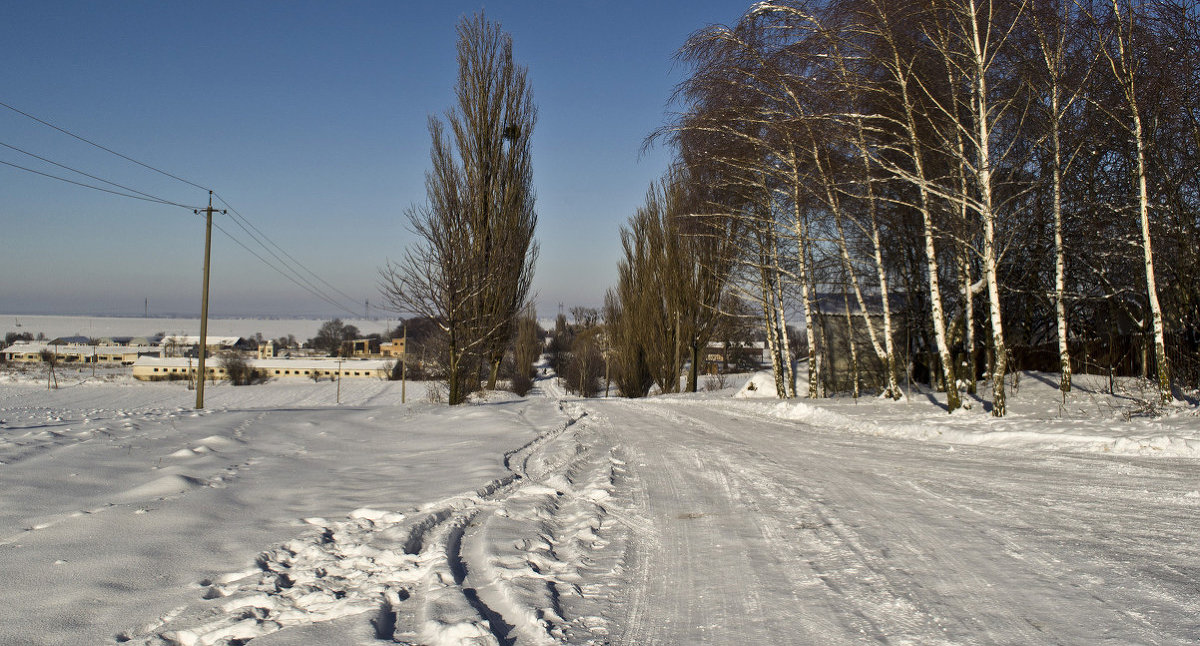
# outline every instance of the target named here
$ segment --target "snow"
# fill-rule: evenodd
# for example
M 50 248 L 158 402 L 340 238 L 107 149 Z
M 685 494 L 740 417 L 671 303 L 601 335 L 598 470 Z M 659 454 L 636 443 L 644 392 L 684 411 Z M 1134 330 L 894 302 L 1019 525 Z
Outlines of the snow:
M 89 369 L 59 374 L 63 387 L 52 391 L 37 370 L 4 373 L 0 387 L 0 644 L 124 643 L 153 645 L 478 644 L 886 643 L 891 644 L 1056 643 L 1184 644 L 1200 636 L 1200 545 L 1193 539 L 1200 519 L 1200 416 L 1182 402 L 1159 416 L 1141 416 L 1136 384 L 1124 382 L 1113 396 L 1099 380 L 1076 376 L 1076 390 L 1063 402 L 1051 375 L 1023 374 L 1005 419 L 993 420 L 980 400 L 969 410 L 947 416 L 935 394 L 915 392 L 902 402 L 875 399 L 781 400 L 734 396 L 752 381 L 757 395 L 774 389 L 773 378 L 754 375 L 710 392 L 635 400 L 583 400 L 567 397 L 553 379 L 541 380 L 529 398 L 491 392 L 455 409 L 431 403 L 416 383 L 402 405 L 399 382 L 344 381 L 338 406 L 334 384 L 278 381 L 251 387 L 209 386 L 205 411 L 191 410 L 193 394 L 181 383 L 139 383 L 117 368 L 92 376 Z

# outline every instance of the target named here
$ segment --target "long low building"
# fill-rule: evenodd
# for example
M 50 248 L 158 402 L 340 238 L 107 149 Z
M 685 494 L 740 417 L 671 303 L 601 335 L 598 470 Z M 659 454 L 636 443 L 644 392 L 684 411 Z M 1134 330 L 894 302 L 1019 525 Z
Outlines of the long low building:
M 55 344 L 51 343 L 19 341 L 1 351 L 5 361 L 24 363 L 43 362 L 43 352 L 49 352 L 58 363 L 108 363 L 129 365 L 133 364 L 141 357 L 150 356 L 157 357 L 160 351 L 158 347 L 141 345 L 125 346 L 114 346 L 79 344 Z
M 271 379 L 314 379 L 314 373 L 316 378 L 327 379 L 341 378 L 387 380 L 395 362 L 382 360 L 339 360 L 335 358 L 308 358 L 304 359 L 246 359 L 247 365 Z M 142 357 L 133 364 L 133 378 L 146 381 L 181 380 L 194 378 L 198 368 L 196 359 L 174 358 Z M 207 379 L 225 379 L 227 375 L 219 357 L 214 356 L 206 359 L 205 373 Z

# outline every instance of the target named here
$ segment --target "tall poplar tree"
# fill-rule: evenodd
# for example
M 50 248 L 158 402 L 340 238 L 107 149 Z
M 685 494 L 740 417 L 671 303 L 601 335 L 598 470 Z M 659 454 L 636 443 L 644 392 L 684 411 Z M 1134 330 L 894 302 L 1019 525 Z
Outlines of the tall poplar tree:
M 530 142 L 536 115 L 526 69 L 513 63 L 511 36 L 480 14 L 461 20 L 458 26 L 456 104 L 444 118 L 430 117 L 432 170 L 426 174 L 427 204 L 412 207 L 407 214 L 411 227 L 420 239 L 399 264 L 389 263 L 382 271 L 382 291 L 396 309 L 436 319 L 447 342 L 446 367 L 450 404 L 462 403 L 470 392 L 479 386 L 481 370 L 487 368 L 489 389 L 495 387 L 501 361 L 512 337 L 518 314 L 527 303 L 538 248 L 533 236 L 537 220 L 532 179 Z

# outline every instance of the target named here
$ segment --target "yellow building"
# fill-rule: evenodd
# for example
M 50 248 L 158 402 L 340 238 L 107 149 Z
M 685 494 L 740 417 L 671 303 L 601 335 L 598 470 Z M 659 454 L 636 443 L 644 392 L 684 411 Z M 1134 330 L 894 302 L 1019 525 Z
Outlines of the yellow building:
M 368 379 L 387 380 L 393 363 L 382 360 L 339 360 L 335 358 L 309 358 L 305 359 L 247 359 L 249 367 L 264 374 L 268 379 L 315 378 L 328 379 Z M 197 371 L 196 361 L 183 358 L 143 357 L 133 364 L 133 378 L 145 381 L 185 380 L 194 378 Z M 218 357 L 213 357 L 205 362 L 206 379 L 223 379 L 227 377 Z
M 381 344 L 380 349 L 380 353 L 383 357 L 402 358 L 405 354 L 405 338 L 397 338 L 385 343 Z

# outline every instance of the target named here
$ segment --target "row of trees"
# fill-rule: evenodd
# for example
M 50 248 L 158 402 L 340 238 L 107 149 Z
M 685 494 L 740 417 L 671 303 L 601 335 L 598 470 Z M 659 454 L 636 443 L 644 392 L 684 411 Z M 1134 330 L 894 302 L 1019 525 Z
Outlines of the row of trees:
M 654 384 L 661 392 L 696 391 L 698 373 L 707 345 L 722 317 L 719 305 L 727 289 L 742 224 L 736 219 L 705 213 L 706 199 L 703 183 L 680 169 L 649 189 L 644 203 L 621 231 L 623 258 L 618 266 L 618 285 L 606 294 L 604 312 L 609 341 L 614 349 L 612 376 L 623 396 L 643 397 Z M 679 378 L 686 361 L 690 367 L 685 385 Z
M 459 404 L 486 379 L 487 387 L 495 389 L 504 359 L 517 332 L 519 315 L 527 305 L 537 248 L 533 235 L 537 219 L 532 181 L 530 141 L 537 114 L 525 68 L 513 62 L 511 37 L 481 14 L 461 20 L 458 26 L 456 104 L 443 118 L 429 117 L 432 168 L 426 173 L 426 202 L 409 208 L 406 219 L 419 240 L 407 249 L 402 261 L 388 263 L 381 271 L 381 290 L 394 309 L 433 320 L 439 327 L 444 352 L 449 404 Z
M 687 240 L 738 239 L 728 282 L 731 292 L 758 303 L 781 393 L 796 394 L 787 343 L 781 342 L 791 304 L 796 303 L 807 329 L 808 395 L 816 396 L 822 380 L 820 318 L 834 314 L 824 302 L 843 308 L 852 351 L 880 365 L 880 392 L 897 397 L 905 354 L 926 365 L 931 381 L 947 390 L 950 411 L 960 406 L 959 387 L 973 388 L 980 365 L 986 365 L 994 415 L 1005 414 L 1005 384 L 1014 344 L 1024 349 L 1053 345 L 1066 393 L 1081 349 L 1104 349 L 1113 368 L 1115 349 L 1131 341 L 1143 350 L 1141 368 L 1157 376 L 1159 399 L 1171 398 L 1173 358 L 1178 382 L 1195 387 L 1200 339 L 1200 292 L 1194 279 L 1200 269 L 1200 179 L 1196 163 L 1200 150 L 1200 32 L 1196 4 L 1179 0 L 831 0 L 823 2 L 783 0 L 756 3 L 735 26 L 713 26 L 692 35 L 679 54 L 693 72 L 678 89 L 679 117 L 658 133 L 678 150 L 678 167 L 621 234 L 626 254 L 609 310 L 614 320 L 639 320 L 640 290 L 666 284 L 660 276 L 678 271 L 668 258 L 646 261 L 646 253 L 667 253 L 649 215 L 671 190 L 695 198 L 664 210 L 699 223 Z M 625 342 L 620 323 L 614 331 L 631 394 L 642 390 L 641 354 L 665 342 Z M 651 329 L 670 329 L 672 314 L 687 318 L 668 290 L 652 300 Z M 688 251 L 684 264 L 720 275 L 730 258 Z M 720 298 L 680 284 L 705 309 L 720 307 Z M 665 343 L 689 338 L 681 319 Z

